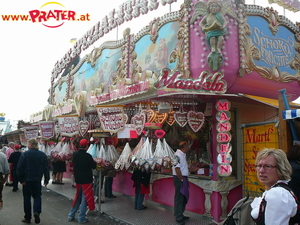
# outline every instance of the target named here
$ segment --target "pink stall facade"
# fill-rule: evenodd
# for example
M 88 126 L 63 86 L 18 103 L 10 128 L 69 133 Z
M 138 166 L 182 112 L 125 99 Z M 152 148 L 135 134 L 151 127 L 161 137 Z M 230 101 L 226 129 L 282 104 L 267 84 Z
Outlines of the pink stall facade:
M 49 121 L 58 121 L 68 116 L 76 117 L 75 124 L 79 130 L 68 136 L 77 135 L 87 137 L 101 135 L 106 132 L 119 138 L 119 142 L 132 136 L 120 134 L 128 123 L 139 137 L 144 129 L 145 133 L 151 128 L 145 124 L 159 124 L 164 136 L 156 134 L 156 138 L 164 137 L 173 149 L 176 150 L 176 140 L 190 140 L 192 150 L 188 158 L 190 164 L 197 163 L 202 168 L 189 177 L 191 198 L 188 203 L 186 210 L 220 220 L 225 217 L 235 203 L 247 193 L 256 193 L 255 178 L 249 176 L 255 172 L 251 168 L 255 154 L 261 147 L 278 146 L 278 132 L 276 123 L 280 115 L 278 104 L 270 104 L 271 99 L 276 101 L 280 95 L 279 90 L 285 89 L 290 101 L 295 100 L 299 95 L 299 62 L 300 42 L 299 27 L 272 9 L 251 5 L 245 5 L 241 0 L 207 1 L 187 0 L 183 2 L 180 10 L 155 18 L 136 34 L 132 34 L 129 28 L 124 31 L 122 39 L 103 43 L 78 60 L 79 54 L 127 18 L 136 17 L 133 13 L 139 11 L 152 10 L 160 4 L 166 4 L 166 1 L 140 1 L 149 3 L 139 5 L 134 1 L 129 5 L 124 3 L 120 8 L 90 29 L 61 60 L 57 62 L 52 72 L 49 104 L 41 114 L 32 115 L 32 122 Z M 173 207 L 174 189 L 170 167 L 152 172 L 149 200 Z M 114 180 L 113 191 L 134 196 L 131 178 L 131 171 L 123 168 Z M 116 117 L 101 117 L 104 111 L 115 106 L 120 107 L 119 113 L 127 117 L 117 124 Z M 138 118 L 141 109 L 149 112 L 144 120 Z M 256 126 L 267 123 L 267 127 L 251 129 L 249 124 Z M 247 153 L 246 145 L 251 146 Z

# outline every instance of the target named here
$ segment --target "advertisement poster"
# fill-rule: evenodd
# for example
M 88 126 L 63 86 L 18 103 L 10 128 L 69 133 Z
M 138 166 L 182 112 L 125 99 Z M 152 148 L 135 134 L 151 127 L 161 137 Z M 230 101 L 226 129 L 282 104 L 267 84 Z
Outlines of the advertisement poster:
M 264 189 L 264 185 L 260 184 L 260 183 L 256 175 L 255 161 L 257 153 L 261 150 L 265 148 L 279 148 L 278 139 L 278 130 L 275 126 L 275 122 L 271 124 L 249 127 L 243 128 L 244 152 L 244 195 L 248 194 L 253 197 L 261 196 L 262 190 Z

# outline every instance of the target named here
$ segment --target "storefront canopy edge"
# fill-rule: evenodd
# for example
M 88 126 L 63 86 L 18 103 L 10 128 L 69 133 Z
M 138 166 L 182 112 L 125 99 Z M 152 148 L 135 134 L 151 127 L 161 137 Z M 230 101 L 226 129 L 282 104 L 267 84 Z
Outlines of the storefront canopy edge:
M 257 96 L 244 94 L 239 94 L 241 97 L 241 95 L 247 98 L 263 103 L 268 105 L 271 106 L 278 108 L 279 108 L 279 103 L 278 99 L 274 99 Z M 289 105 L 293 107 L 298 108 L 300 107 L 300 104 L 298 104 L 293 102 L 289 102 Z

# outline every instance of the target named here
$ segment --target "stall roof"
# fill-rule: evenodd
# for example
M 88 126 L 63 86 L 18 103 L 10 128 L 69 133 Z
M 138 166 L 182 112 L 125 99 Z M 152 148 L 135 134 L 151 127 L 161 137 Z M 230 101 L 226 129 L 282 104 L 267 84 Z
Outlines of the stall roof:
M 278 99 L 274 99 L 268 98 L 258 96 L 243 94 L 239 94 L 247 98 L 263 103 L 267 105 L 272 106 L 276 108 L 279 108 L 279 103 Z M 289 105 L 295 107 L 300 107 L 300 105 L 296 103 L 290 102 L 289 101 Z

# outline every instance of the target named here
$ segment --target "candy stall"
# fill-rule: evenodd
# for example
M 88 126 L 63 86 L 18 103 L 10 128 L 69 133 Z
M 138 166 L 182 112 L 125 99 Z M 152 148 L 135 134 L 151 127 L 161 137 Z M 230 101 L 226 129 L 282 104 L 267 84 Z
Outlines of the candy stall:
M 111 166 L 119 170 L 114 180 L 113 191 L 134 196 L 131 177 L 132 169 L 139 168 L 151 172 L 151 187 L 148 200 L 173 207 L 174 191 L 171 168 L 175 162 L 174 155 L 180 141 L 188 141 L 190 148 L 187 158 L 190 167 L 198 167 L 197 171 L 189 175 L 191 198 L 188 203 L 186 210 L 210 217 L 218 221 L 225 217 L 235 203 L 247 193 L 254 195 L 258 192 L 259 186 L 255 177 L 254 164 L 255 153 L 264 147 L 280 147 L 278 128 L 284 123 L 280 121 L 278 97 L 280 89 L 286 89 L 290 102 L 299 97 L 299 59 L 300 45 L 299 27 L 271 8 L 264 8 L 254 5 L 247 5 L 241 0 L 206 1 L 190 0 L 183 1 L 180 9 L 155 18 L 137 33 L 131 33 L 130 27 L 124 30 L 122 39 L 102 43 L 80 59 L 76 64 L 72 64 L 72 60 L 106 34 L 129 18 L 138 17 L 134 12 L 154 10 L 160 5 L 171 4 L 176 1 L 133 1 L 129 4 L 125 3 L 108 15 L 79 39 L 63 58 L 57 61 L 52 72 L 49 103 L 42 112 L 31 116 L 31 122 L 36 125 L 45 122 L 53 122 L 53 130 L 58 134 L 57 138 L 68 137 L 74 140 L 84 137 L 91 140 L 90 152 L 98 164 L 99 169 L 108 170 Z M 67 65 L 72 65 L 68 73 L 61 76 Z

